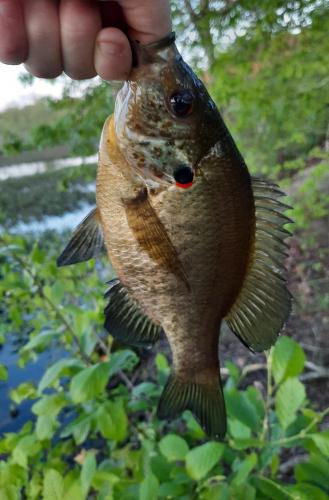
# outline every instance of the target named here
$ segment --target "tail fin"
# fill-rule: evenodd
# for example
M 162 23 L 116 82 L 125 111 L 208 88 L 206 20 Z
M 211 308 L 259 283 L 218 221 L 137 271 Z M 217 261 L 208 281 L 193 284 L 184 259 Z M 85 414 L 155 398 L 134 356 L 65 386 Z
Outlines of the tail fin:
M 217 439 L 223 439 L 226 432 L 226 416 L 225 405 L 221 383 L 219 376 L 215 377 L 206 384 L 181 382 L 174 374 L 171 374 L 167 382 L 160 399 L 157 413 L 159 418 L 172 418 L 188 409 L 193 413 L 208 436 Z

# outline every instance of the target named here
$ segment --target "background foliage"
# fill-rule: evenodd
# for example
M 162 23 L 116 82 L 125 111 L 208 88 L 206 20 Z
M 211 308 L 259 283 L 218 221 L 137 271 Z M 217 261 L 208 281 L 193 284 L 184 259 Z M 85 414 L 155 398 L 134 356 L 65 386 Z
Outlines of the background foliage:
M 7 433 L 0 438 L 0 498 L 85 499 L 165 499 L 238 500 L 269 499 L 322 500 L 329 497 L 328 463 L 329 449 L 328 407 L 319 396 L 326 397 L 327 391 L 317 389 L 317 377 L 328 377 L 324 348 L 310 359 L 299 342 L 283 335 L 264 361 L 248 364 L 228 362 L 222 367 L 228 416 L 228 438 L 222 443 L 208 441 L 190 413 L 171 423 L 156 420 L 155 409 L 162 388 L 169 372 L 170 356 L 165 340 L 151 353 L 129 350 L 115 344 L 102 328 L 104 282 L 112 277 L 108 262 L 90 263 L 59 271 L 54 264 L 62 246 L 61 237 L 48 234 L 37 244 L 33 238 L 7 235 L 0 239 L 0 342 L 4 346 L 13 338 L 18 339 L 18 365 L 27 369 L 46 352 L 58 353 L 36 384 L 27 378 L 19 386 L 13 380 L 10 394 L 13 412 L 25 404 L 32 405 L 32 416 L 18 432 Z M 329 149 L 329 41 L 329 3 L 325 0 L 268 0 L 173 0 L 174 25 L 183 54 L 205 81 L 252 171 L 278 181 L 289 195 L 295 227 L 288 267 L 292 276 L 291 285 L 298 298 L 293 326 L 286 330 L 309 347 L 315 329 L 324 332 L 329 323 L 328 277 L 324 268 L 328 262 Z M 66 143 L 74 154 L 84 155 L 96 153 L 102 124 L 112 110 L 116 88 L 106 82 L 74 83 L 68 81 L 62 99 L 44 101 L 18 114 L 11 110 L 0 117 L 1 150 L 6 154 Z M 0 223 L 7 229 L 20 220 L 74 210 L 83 180 L 89 184 L 94 177 L 93 167 L 42 174 L 37 185 L 32 178 L 12 179 L 2 183 Z M 6 382 L 10 369 L 0 364 L 0 379 Z M 80 86 L 83 90 L 83 98 L 75 97 Z M 309 325 L 302 336 L 305 315 Z M 82 201 L 91 201 L 87 191 Z
M 69 500 L 86 498 L 89 494 L 100 499 L 120 498 L 145 500 L 158 498 L 203 499 L 310 499 L 326 499 L 329 491 L 327 460 L 329 449 L 329 431 L 320 427 L 329 410 L 315 411 L 310 407 L 303 384 L 298 378 L 304 371 L 305 357 L 303 349 L 291 338 L 282 336 L 267 357 L 267 389 L 264 395 L 254 386 L 243 387 L 247 371 L 239 369 L 231 363 L 226 364 L 225 398 L 228 412 L 228 436 L 224 443 L 209 441 L 190 413 L 185 411 L 183 419 L 170 423 L 157 420 L 155 414 L 156 403 L 169 370 L 167 358 L 158 352 L 152 361 L 153 367 L 146 375 L 136 353 L 126 349 L 116 349 L 111 338 L 102 332 L 102 286 L 92 263 L 79 265 L 77 270 L 56 268 L 53 250 L 32 246 L 21 238 L 6 237 L 2 242 L 1 262 L 3 275 L 0 292 L 4 300 L 5 311 L 1 329 L 2 343 L 15 331 L 30 331 L 19 351 L 19 365 L 24 366 L 46 349 L 60 349 L 61 357 L 46 370 L 38 384 L 26 381 L 11 391 L 10 398 L 17 405 L 28 399 L 33 400 L 32 411 L 35 417 L 16 433 L 7 433 L 0 441 L 0 498 L 20 498 L 21 492 L 29 498 L 65 498 Z M 284 484 L 280 479 L 280 456 L 289 448 L 305 452 L 308 458 L 295 466 L 293 484 Z M 3 365 L 0 372 L 3 380 L 8 375 Z

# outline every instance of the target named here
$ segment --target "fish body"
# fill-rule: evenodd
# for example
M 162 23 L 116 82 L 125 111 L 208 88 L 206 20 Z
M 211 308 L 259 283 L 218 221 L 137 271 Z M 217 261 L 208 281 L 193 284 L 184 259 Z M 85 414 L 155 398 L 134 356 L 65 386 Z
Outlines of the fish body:
M 113 336 L 129 344 L 146 345 L 153 344 L 164 330 L 173 354 L 173 369 L 160 401 L 158 411 L 161 417 L 171 417 L 187 409 L 192 410 L 209 436 L 223 438 L 226 428 L 225 408 L 219 373 L 218 342 L 221 323 L 225 319 L 230 327 L 249 348 L 258 351 L 269 348 L 274 342 L 290 312 L 290 298 L 282 275 L 286 218 L 283 213 L 285 206 L 277 199 L 281 194 L 277 187 L 251 177 L 245 164 L 215 105 L 201 82 L 182 59 L 171 35 L 158 43 L 136 47 L 137 65 L 117 96 L 114 114 L 105 122 L 100 145 L 96 195 L 97 208 L 79 227 L 59 260 L 60 265 L 75 263 L 98 253 L 103 243 L 118 277 L 109 288 L 105 326 Z

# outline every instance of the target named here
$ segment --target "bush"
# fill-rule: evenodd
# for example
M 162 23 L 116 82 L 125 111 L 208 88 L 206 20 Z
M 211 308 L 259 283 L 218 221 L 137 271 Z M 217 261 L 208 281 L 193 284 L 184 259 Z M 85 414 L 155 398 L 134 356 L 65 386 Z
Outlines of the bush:
M 19 364 L 23 366 L 45 350 L 58 349 L 59 358 L 47 368 L 38 384 L 25 382 L 11 391 L 11 400 L 18 405 L 26 399 L 33 400 L 32 410 L 34 417 L 16 433 L 7 433 L 0 440 L 0 498 L 35 498 L 76 500 L 87 498 L 110 499 L 213 499 L 327 499 L 329 492 L 328 466 L 329 430 L 321 430 L 323 421 L 329 410 L 315 411 L 307 399 L 305 388 L 299 377 L 304 370 L 305 354 L 299 344 L 283 335 L 267 355 L 267 393 L 263 394 L 253 385 L 245 386 L 244 381 L 248 368 L 241 371 L 231 363 L 226 364 L 225 396 L 228 415 L 228 435 L 224 442 L 209 441 L 190 413 L 185 411 L 183 418 L 170 423 L 156 420 L 155 414 L 156 404 L 169 369 L 167 358 L 161 353 L 156 354 L 153 373 L 144 374 L 138 356 L 134 351 L 116 347 L 111 338 L 101 328 L 102 320 L 104 269 L 91 263 L 57 270 L 55 262 L 56 244 L 45 250 L 21 238 L 5 237 L 1 241 L 1 275 L 0 292 L 2 307 L 1 337 L 3 344 L 12 332 L 30 332 L 19 352 Z M 285 463 L 293 453 L 296 458 L 293 477 L 288 482 L 284 474 Z M 0 366 L 0 378 L 5 381 L 7 374 L 6 367 Z

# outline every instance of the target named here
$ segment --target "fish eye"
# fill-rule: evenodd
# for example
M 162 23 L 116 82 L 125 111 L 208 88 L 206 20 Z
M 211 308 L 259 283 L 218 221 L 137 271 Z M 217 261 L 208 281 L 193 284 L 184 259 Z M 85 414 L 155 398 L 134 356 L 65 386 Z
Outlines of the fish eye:
M 190 115 L 193 109 L 194 95 L 188 89 L 183 89 L 172 94 L 169 100 L 171 111 L 178 117 L 184 118 Z

